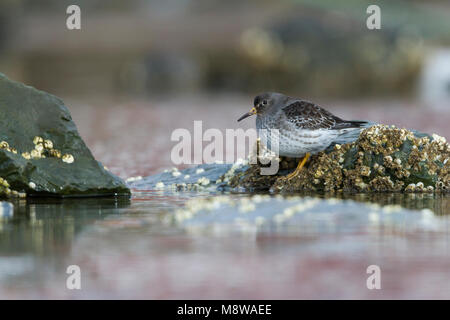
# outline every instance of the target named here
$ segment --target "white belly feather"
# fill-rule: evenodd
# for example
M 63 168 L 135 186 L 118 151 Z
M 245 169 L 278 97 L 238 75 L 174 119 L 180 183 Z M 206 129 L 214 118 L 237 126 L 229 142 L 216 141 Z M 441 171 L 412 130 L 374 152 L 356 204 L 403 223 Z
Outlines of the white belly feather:
M 300 158 L 306 155 L 306 153 L 315 154 L 324 150 L 333 143 L 347 143 L 356 140 L 359 135 L 360 129 L 358 128 L 351 128 L 339 130 L 319 129 L 312 130 L 308 129 L 301 129 L 292 125 L 285 125 L 278 129 L 279 139 L 276 138 L 276 131 L 274 134 L 273 123 L 269 123 L 260 120 L 260 121 L 257 120 L 258 135 L 262 142 L 271 150 L 281 156 Z M 277 141 L 278 139 L 278 151 L 277 148 Z
M 288 131 L 280 130 L 279 133 L 278 154 L 281 156 L 294 157 L 298 158 L 302 157 L 308 153 L 315 154 L 326 149 L 335 139 L 338 135 L 338 131 L 330 130 L 304 130 Z M 276 143 L 277 145 L 277 140 L 273 133 L 266 129 L 258 130 L 259 136 L 262 142 L 272 151 L 277 152 Z

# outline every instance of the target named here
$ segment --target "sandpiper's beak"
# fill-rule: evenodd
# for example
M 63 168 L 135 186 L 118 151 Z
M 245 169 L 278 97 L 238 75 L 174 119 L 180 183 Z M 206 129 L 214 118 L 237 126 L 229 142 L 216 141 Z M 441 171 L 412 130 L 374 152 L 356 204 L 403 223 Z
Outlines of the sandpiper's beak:
M 237 120 L 238 122 L 244 119 L 257 113 L 256 108 L 254 107 L 250 110 L 251 111 L 245 114 Z

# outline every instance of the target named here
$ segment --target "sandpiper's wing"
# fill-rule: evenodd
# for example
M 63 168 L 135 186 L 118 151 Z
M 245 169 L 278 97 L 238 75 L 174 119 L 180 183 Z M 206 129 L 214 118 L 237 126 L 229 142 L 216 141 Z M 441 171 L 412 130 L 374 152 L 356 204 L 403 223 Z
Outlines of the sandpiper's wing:
M 295 124 L 298 127 L 302 129 L 324 129 L 337 130 L 347 128 L 358 128 L 367 122 L 361 121 L 347 121 L 335 116 L 331 113 L 317 105 L 311 102 L 302 100 L 295 100 L 282 109 L 288 121 Z

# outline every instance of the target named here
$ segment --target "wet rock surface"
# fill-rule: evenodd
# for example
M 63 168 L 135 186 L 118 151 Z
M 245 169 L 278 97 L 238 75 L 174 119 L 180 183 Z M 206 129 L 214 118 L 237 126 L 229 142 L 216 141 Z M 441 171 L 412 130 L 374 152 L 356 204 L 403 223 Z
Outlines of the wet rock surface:
M 185 169 L 180 171 L 175 167 L 158 174 L 146 177 L 131 177 L 126 180 L 128 187 L 139 190 L 148 190 L 150 189 L 176 191 L 191 191 L 222 190 L 229 189 L 228 182 L 236 174 L 244 172 L 248 167 L 247 162 L 242 160 L 232 164 L 223 164 L 219 163 L 209 164 L 205 164 Z
M 100 163 L 95 159 L 81 138 L 68 110 L 62 100 L 50 94 L 11 80 L 0 73 L 0 175 L 1 179 L 0 195 L 7 196 L 97 196 L 121 194 L 129 194 L 129 190 L 121 179 L 111 173 Z
M 259 165 L 253 165 L 246 171 L 235 176 L 230 182 L 230 187 L 247 190 L 270 190 L 276 192 L 314 191 L 337 192 L 448 192 L 450 187 L 450 147 L 445 138 L 435 135 L 430 136 L 421 133 L 384 125 L 375 125 L 370 128 L 363 130 L 358 140 L 350 144 L 342 145 L 336 145 L 310 159 L 299 175 L 289 180 L 285 176 L 287 168 L 294 169 L 298 160 L 280 158 L 280 170 L 276 176 L 264 176 L 260 175 Z

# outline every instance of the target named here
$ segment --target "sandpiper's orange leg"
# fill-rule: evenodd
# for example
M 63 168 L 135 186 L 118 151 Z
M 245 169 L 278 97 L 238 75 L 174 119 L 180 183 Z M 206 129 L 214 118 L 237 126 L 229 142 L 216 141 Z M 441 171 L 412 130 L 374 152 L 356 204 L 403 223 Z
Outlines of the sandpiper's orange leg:
M 288 176 L 287 174 L 287 179 L 289 180 L 297 176 L 302 169 L 306 163 L 310 156 L 310 153 L 307 153 L 301 161 L 299 161 L 297 168 L 291 173 Z

